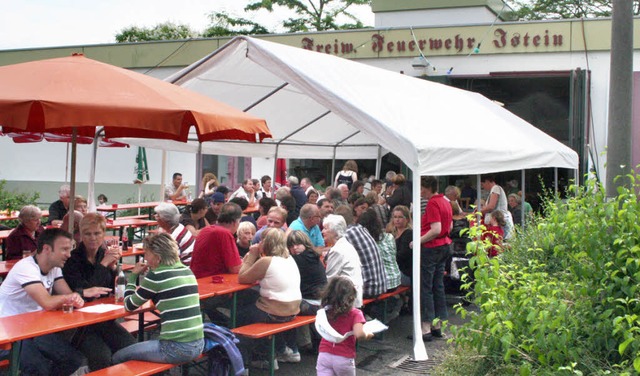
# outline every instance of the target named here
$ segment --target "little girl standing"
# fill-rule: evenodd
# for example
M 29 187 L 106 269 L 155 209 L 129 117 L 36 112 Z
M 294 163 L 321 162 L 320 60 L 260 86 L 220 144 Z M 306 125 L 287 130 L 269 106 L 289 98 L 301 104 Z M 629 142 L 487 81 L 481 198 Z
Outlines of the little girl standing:
M 502 241 L 504 237 L 504 226 L 506 226 L 506 221 L 503 212 L 499 210 L 494 210 L 491 214 L 491 219 L 489 224 L 485 223 L 486 229 L 483 233 L 481 239 L 490 241 L 492 245 L 487 251 L 489 257 L 495 257 L 501 252 L 502 248 Z
M 335 330 L 340 336 L 329 342 L 324 335 L 320 345 L 316 368 L 318 376 L 333 375 L 355 375 L 356 340 L 372 339 L 373 334 L 364 331 L 363 325 L 366 321 L 361 310 L 352 307 L 356 297 L 356 290 L 350 279 L 342 276 L 338 276 L 331 279 L 323 292 L 321 301 L 331 329 Z

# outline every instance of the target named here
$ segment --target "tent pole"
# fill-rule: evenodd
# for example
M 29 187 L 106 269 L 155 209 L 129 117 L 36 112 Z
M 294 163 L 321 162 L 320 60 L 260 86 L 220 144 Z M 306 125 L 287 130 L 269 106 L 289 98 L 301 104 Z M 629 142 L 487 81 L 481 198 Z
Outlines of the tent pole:
M 522 229 L 524 230 L 526 223 L 525 218 L 526 220 L 525 212 L 525 208 L 524 206 L 526 194 L 525 196 L 525 169 L 521 170 L 521 190 L 522 194 L 521 199 L 521 217 Z
M 376 166 L 375 175 L 376 179 L 380 179 L 381 167 L 382 150 L 381 146 L 378 145 L 378 150 L 376 162 Z
M 558 168 L 556 167 L 554 167 L 554 191 L 557 196 L 558 193 Z
M 413 180 L 413 204 L 412 211 L 414 227 L 412 242 L 413 242 L 413 248 L 412 283 L 414 287 L 421 286 L 421 273 L 420 275 L 421 257 L 420 228 L 421 228 L 420 197 L 421 188 L 419 170 L 415 166 L 412 170 Z M 412 288 L 413 310 L 413 339 L 414 343 L 413 352 L 413 357 L 415 361 L 423 361 L 428 359 L 428 355 L 422 338 L 421 315 L 420 292 L 420 288 Z
M 165 201 L 165 186 L 164 182 L 166 178 L 166 170 L 167 158 L 167 154 L 166 150 L 162 150 L 162 167 L 161 180 L 160 187 L 161 185 L 160 192 L 160 196 L 159 201 Z
M 276 186 L 278 170 L 278 156 L 279 148 L 280 144 L 278 143 L 276 146 L 274 158 L 274 167 L 272 179 L 272 188 L 273 190 Z M 273 198 L 275 201 L 275 195 L 272 194 Z
M 336 168 L 336 160 L 337 146 L 334 146 L 333 151 L 332 163 L 331 168 L 331 173 L 329 177 L 328 178 L 332 179 L 330 180 L 330 184 L 327 186 L 333 186 L 334 184 L 334 180 L 336 172 L 335 170 Z
M 94 137 L 93 146 L 93 152 L 91 156 L 90 174 L 88 184 L 88 191 L 87 195 L 88 207 L 88 212 L 96 212 L 95 193 L 95 181 L 97 158 L 97 154 L 98 146 L 102 137 L 103 127 L 96 132 Z
M 479 173 L 476 177 L 476 181 L 477 201 L 476 208 L 477 212 L 480 212 L 482 208 L 481 199 L 482 195 L 481 188 L 481 176 Z

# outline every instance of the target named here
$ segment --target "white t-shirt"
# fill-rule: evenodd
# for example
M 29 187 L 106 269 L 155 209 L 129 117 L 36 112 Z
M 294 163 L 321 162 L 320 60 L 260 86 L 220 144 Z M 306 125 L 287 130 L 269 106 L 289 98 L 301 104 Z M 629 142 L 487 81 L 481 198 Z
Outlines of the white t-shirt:
M 354 303 L 354 307 L 358 308 L 362 306 L 363 298 L 363 282 L 360 258 L 355 248 L 348 241 L 345 237 L 341 237 L 329 251 L 326 257 L 326 275 L 328 280 L 336 276 L 345 276 L 353 282 L 357 293 Z
M 232 193 L 229 199 L 230 200 L 236 197 L 243 198 L 249 201 L 249 194 L 245 191 L 243 187 L 241 185 L 241 187 L 236 190 L 236 191 Z
M 504 212 L 508 212 L 508 200 L 506 195 L 502 187 L 496 184 L 491 188 L 490 195 L 492 194 L 496 194 L 498 195 L 498 199 L 496 203 L 495 209 L 500 210 Z
M 172 184 L 165 185 L 165 200 L 172 200 L 171 196 L 177 191 L 179 187 L 177 188 Z M 183 190 L 180 194 L 175 200 L 178 201 L 186 199 L 186 190 Z
M 63 277 L 61 268 L 56 267 L 52 268 L 47 274 L 42 274 L 40 268 L 36 262 L 34 257 L 28 257 L 17 262 L 10 271 L 7 277 L 0 286 L 0 317 L 4 317 L 28 312 L 39 311 L 43 309 L 26 291 L 23 287 L 35 283 L 41 283 L 49 293 L 52 294 L 55 281 Z

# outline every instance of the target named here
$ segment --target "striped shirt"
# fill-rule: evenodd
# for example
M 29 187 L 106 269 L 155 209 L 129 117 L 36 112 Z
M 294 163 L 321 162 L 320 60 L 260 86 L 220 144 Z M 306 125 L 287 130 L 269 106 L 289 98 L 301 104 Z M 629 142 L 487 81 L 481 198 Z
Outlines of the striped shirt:
M 179 342 L 191 342 L 203 338 L 203 323 L 200 309 L 198 287 L 195 277 L 189 268 L 179 262 L 171 266 L 162 265 L 147 274 L 141 283 L 140 287 L 136 289 L 136 281 L 137 275 L 130 273 L 126 287 L 124 304 L 126 310 L 133 311 L 149 300 L 153 302 L 160 313 L 161 325 L 160 340 L 169 340 Z
M 376 297 L 386 291 L 386 286 L 385 271 L 376 242 L 365 228 L 359 224 L 349 226 L 344 236 L 348 241 L 356 250 L 359 256 L 362 270 L 363 288 L 363 296 L 366 298 Z
M 389 290 L 394 289 L 401 284 L 401 274 L 396 259 L 396 253 L 397 253 L 395 240 L 392 234 L 388 233 L 384 233 L 382 239 L 377 242 L 386 275 L 386 289 Z

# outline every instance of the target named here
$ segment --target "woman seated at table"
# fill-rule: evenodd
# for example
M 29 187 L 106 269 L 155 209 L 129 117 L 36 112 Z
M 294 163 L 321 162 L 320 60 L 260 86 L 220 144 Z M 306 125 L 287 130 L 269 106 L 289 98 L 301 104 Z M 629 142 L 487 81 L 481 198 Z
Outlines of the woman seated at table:
M 204 198 L 213 194 L 216 190 L 219 184 L 216 175 L 212 173 L 205 173 L 202 179 L 202 186 L 201 184 L 202 189 L 198 197 L 199 198 Z
M 192 201 L 190 205 L 188 205 L 182 214 L 180 218 L 180 223 L 184 225 L 191 233 L 193 236 L 197 236 L 201 229 L 209 225 L 205 218 L 206 213 L 208 208 L 206 203 L 204 199 L 199 198 Z
M 240 223 L 236 231 L 236 244 L 240 257 L 244 257 L 248 253 L 251 241 L 254 237 L 256 233 L 256 227 L 250 222 L 246 221 Z
M 240 283 L 252 284 L 260 281 L 259 297 L 255 303 L 239 308 L 238 326 L 260 322 L 271 323 L 269 322 L 283 323 L 293 320 L 300 310 L 301 297 L 300 286 L 300 274 L 296 263 L 289 253 L 284 232 L 277 229 L 269 228 L 262 233 L 262 241 L 251 246 L 244 258 L 237 278 Z M 276 349 L 278 353 L 278 360 L 288 362 L 295 362 L 301 360 L 296 344 L 296 331 L 289 331 L 280 336 L 276 336 Z M 241 349 L 246 360 L 248 360 L 249 348 L 248 343 L 241 342 Z
M 86 199 L 82 196 L 80 195 L 76 195 L 74 201 L 74 210 L 76 210 L 80 212 L 83 216 L 87 214 L 88 212 L 88 203 Z
M 391 213 L 391 220 L 385 231 L 389 233 L 394 237 L 396 245 L 396 261 L 401 273 L 401 285 L 406 286 L 411 286 L 413 255 L 413 251 L 410 245 L 413 239 L 412 221 L 409 208 L 403 205 L 397 205 Z
M 319 192 L 314 189 L 312 189 L 308 191 L 307 196 L 307 203 L 313 204 L 316 205 L 319 197 Z
M 80 220 L 80 233 L 81 241 L 66 262 L 63 268 L 63 275 L 70 288 L 78 293 L 87 300 L 85 290 L 102 288 L 102 296 L 107 296 L 113 290 L 117 263 L 122 253 L 119 249 L 105 249 L 104 242 L 106 227 L 106 219 L 98 213 L 89 213 Z M 77 345 L 79 350 L 87 357 L 89 368 L 93 371 L 110 366 L 112 354 L 134 343 L 134 338 L 119 324 L 115 321 L 109 321 L 83 328 L 77 337 L 81 339 Z
M 315 315 L 320 306 L 320 295 L 327 283 L 325 268 L 320 259 L 320 255 L 314 251 L 314 247 L 308 235 L 299 230 L 293 230 L 287 236 L 287 245 L 288 249 L 299 269 L 301 279 L 300 288 L 302 296 L 302 301 L 300 307 L 300 315 Z
M 21 208 L 18 218 L 20 223 L 8 236 L 5 240 L 6 250 L 5 260 L 18 260 L 23 258 L 23 251 L 27 250 L 33 252 L 37 249 L 37 237 L 45 230 L 41 223 L 42 211 L 37 207 L 32 205 L 28 205 Z
M 259 200 L 259 213 L 260 215 L 256 221 L 257 227 L 259 229 L 266 225 L 267 225 L 267 215 L 272 207 L 277 206 L 276 200 L 268 197 L 264 197 Z
M 129 276 L 126 288 L 124 305 L 126 310 L 133 311 L 149 300 L 153 301 L 161 316 L 161 329 L 158 339 L 136 343 L 115 353 L 112 362 L 119 363 L 134 360 L 176 364 L 191 361 L 201 354 L 204 344 L 203 324 L 201 315 L 197 281 L 191 270 L 180 262 L 177 242 L 166 233 L 161 233 L 144 239 L 143 244 L 145 263 L 138 262 Z M 138 288 L 136 285 L 136 280 L 145 270 L 149 270 Z

